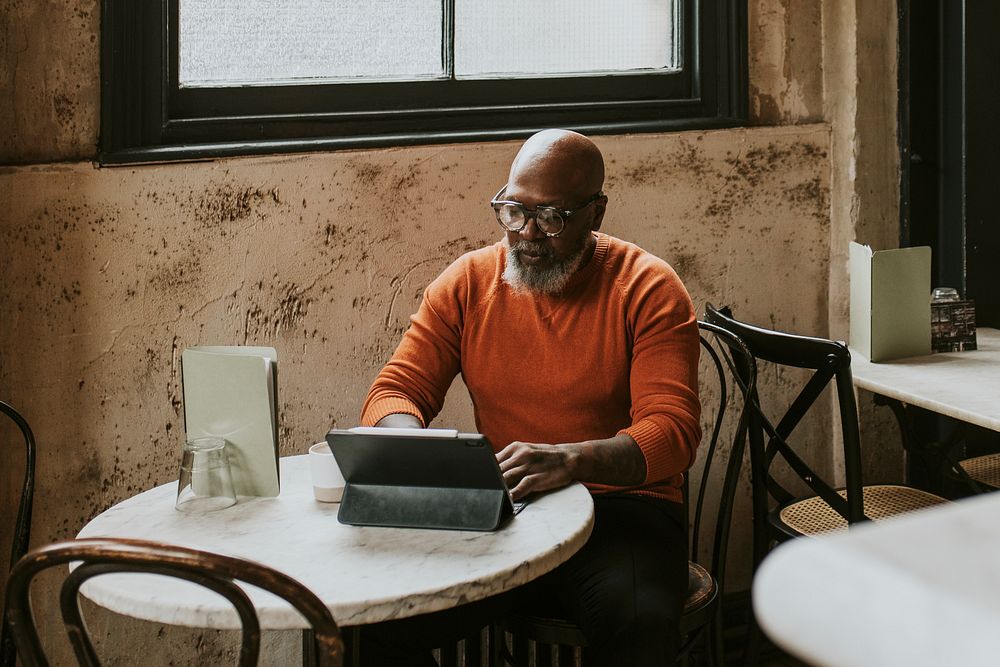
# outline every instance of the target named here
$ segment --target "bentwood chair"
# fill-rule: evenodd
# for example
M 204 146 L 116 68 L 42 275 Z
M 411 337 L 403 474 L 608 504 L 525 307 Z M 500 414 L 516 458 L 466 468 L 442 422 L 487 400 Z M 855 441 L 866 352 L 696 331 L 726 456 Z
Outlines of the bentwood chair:
M 699 450 L 700 472 L 693 507 L 689 501 L 689 483 L 686 475 L 684 490 L 685 505 L 692 516 L 689 527 L 691 535 L 688 571 L 688 591 L 680 624 L 682 644 L 678 660 L 686 660 L 695 646 L 704 639 L 709 664 L 718 667 L 723 665 L 721 605 L 732 511 L 745 448 L 749 412 L 746 397 L 755 392 L 756 375 L 754 358 L 739 337 L 714 324 L 699 322 L 702 349 L 707 353 L 709 372 L 705 373 L 703 363 L 700 384 L 703 421 L 707 418 L 710 428 L 705 429 L 707 440 Z M 555 659 L 559 665 L 589 664 L 586 638 L 580 628 L 573 623 L 555 615 L 520 612 L 507 615 L 498 625 L 497 640 L 499 659 L 515 667 L 526 667 L 530 664 L 549 665 Z M 701 552 L 701 528 L 710 518 L 715 521 L 710 552 L 707 557 Z M 712 474 L 714 464 L 726 465 L 720 488 Z M 511 649 L 507 648 L 505 633 L 511 634 Z M 709 497 L 719 487 L 718 495 L 710 504 Z M 731 443 L 728 447 L 721 444 L 723 437 Z M 715 515 L 706 512 L 711 504 Z M 737 365 L 743 371 L 736 375 Z
M 263 589 L 286 600 L 305 618 L 312 628 L 313 650 L 317 664 L 326 667 L 341 667 L 343 659 L 344 646 L 339 628 L 324 603 L 305 586 L 284 574 L 258 563 L 237 558 L 149 541 L 103 538 L 89 538 L 52 544 L 32 551 L 16 564 L 9 579 L 7 594 L 11 626 L 22 664 L 28 667 L 44 666 L 48 664 L 39 639 L 30 605 L 29 590 L 32 581 L 42 570 L 75 562 L 79 565 L 67 577 L 60 590 L 60 605 L 63 621 L 79 664 L 88 667 L 98 667 L 100 663 L 86 629 L 79 605 L 78 593 L 81 586 L 92 577 L 113 572 L 148 573 L 174 577 L 201 585 L 226 598 L 238 613 L 242 628 L 242 640 L 239 661 L 240 667 L 257 666 L 261 632 L 253 604 L 237 581 Z
M 34 436 L 27 422 L 20 413 L 7 403 L 0 401 L 0 411 L 11 419 L 20 431 L 25 443 L 25 471 L 19 505 L 13 530 L 10 561 L 10 568 L 27 552 L 29 542 L 34 483 L 35 453 L 35 445 Z M 14 667 L 16 655 L 13 639 L 7 627 L 7 612 L 4 606 L 3 621 L 0 630 L 0 666 L 5 667 Z
M 716 309 L 709 304 L 706 309 L 706 320 L 736 335 L 746 344 L 756 360 L 758 377 L 771 367 L 776 367 L 784 384 L 796 376 L 789 369 L 811 370 L 794 399 L 777 420 L 772 420 L 762 406 L 759 383 L 751 392 L 748 436 L 750 452 L 754 525 L 754 571 L 773 544 L 795 537 L 816 535 L 846 528 L 852 524 L 885 518 L 947 502 L 944 498 L 915 488 L 899 485 L 864 485 L 862 481 L 860 436 L 857 408 L 851 372 L 851 357 L 847 346 L 838 342 L 766 329 L 735 320 L 729 308 Z M 831 383 L 835 391 L 840 419 L 845 486 L 837 489 L 807 463 L 792 441 L 792 435 L 811 409 L 824 403 L 820 400 Z M 756 652 L 756 629 L 751 626 L 750 656 Z M 789 489 L 793 483 L 800 488 L 799 494 Z M 775 466 L 778 459 L 786 465 Z

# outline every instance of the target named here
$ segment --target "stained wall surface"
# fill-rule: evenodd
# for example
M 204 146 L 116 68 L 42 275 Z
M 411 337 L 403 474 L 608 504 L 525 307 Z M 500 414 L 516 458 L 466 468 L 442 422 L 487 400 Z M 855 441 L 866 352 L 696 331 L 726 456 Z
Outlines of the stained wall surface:
M 332 426 L 355 426 L 366 387 L 391 353 L 427 283 L 459 254 L 498 239 L 498 229 L 486 202 L 504 179 L 517 142 L 413 148 L 124 169 L 95 169 L 87 164 L 6 169 L 0 176 L 0 209 L 6 212 L 0 234 L 3 247 L 19 249 L 7 257 L 0 278 L 7 287 L 5 328 L 0 350 L 0 382 L 34 423 L 40 444 L 34 542 L 71 537 L 94 515 L 124 498 L 174 478 L 183 428 L 178 356 L 188 346 L 203 344 L 274 345 L 279 353 L 281 454 L 302 453 Z M 597 138 L 608 162 L 606 231 L 633 241 L 673 263 L 697 303 L 731 304 L 743 318 L 801 331 L 824 330 L 829 223 L 827 170 L 828 128 L 815 126 Z M 455 390 L 438 423 L 473 430 L 468 399 Z
M 7 66 L 0 69 L 0 123 L 11 129 L 0 140 L 0 177 L 0 279 L 5 287 L 0 333 L 0 395 L 15 400 L 37 431 L 39 454 L 33 545 L 73 536 L 94 515 L 128 496 L 175 478 L 183 427 L 178 362 L 184 347 L 200 344 L 274 344 L 280 355 L 281 454 L 301 453 L 330 427 L 355 425 L 366 388 L 395 345 L 428 282 L 458 254 L 499 238 L 486 201 L 504 181 L 516 141 L 359 151 L 126 168 L 96 168 L 86 160 L 95 154 L 98 117 L 98 3 L 10 1 L 0 6 L 0 54 Z M 822 335 L 831 329 L 830 276 L 843 276 L 830 240 L 851 234 L 852 197 L 874 197 L 842 179 L 843 196 L 832 198 L 832 182 L 864 155 L 852 144 L 837 143 L 858 115 L 831 113 L 831 96 L 855 96 L 856 90 L 831 91 L 824 61 L 856 62 L 853 14 L 815 2 L 760 0 L 750 3 L 751 129 L 596 137 L 608 163 L 609 210 L 603 230 L 637 243 L 674 264 L 697 303 L 732 304 L 739 316 L 769 326 Z M 166 628 L 153 626 L 106 646 L 112 664 L 133 663 Z M 809 423 L 803 436 L 808 455 L 822 467 L 829 466 L 830 421 L 822 416 Z M 458 381 L 437 423 L 472 429 L 470 404 Z M 770 401 L 788 395 L 796 377 L 771 371 L 761 379 Z M 211 662 L 229 649 L 205 632 L 198 641 L 200 660 Z M 16 475 L 0 473 L 0 504 L 12 509 Z M 732 568 L 737 588 L 748 584 L 745 564 Z M 747 551 L 747 533 L 737 529 L 733 549 Z M 117 623 L 98 616 L 94 627 L 114 633 Z M 52 605 L 41 603 L 40 612 L 54 620 Z M 850 82 L 851 68 L 844 64 L 837 74 Z M 5 544 L 9 527 L 0 525 L 0 544 Z M 835 211 L 842 232 L 830 230 Z
M 183 429 L 178 363 L 183 348 L 201 343 L 275 345 L 281 364 L 282 445 L 285 453 L 304 450 L 332 425 L 354 425 L 367 384 L 391 353 L 426 284 L 460 253 L 497 240 L 499 233 L 486 202 L 503 180 L 518 143 L 429 147 L 125 169 L 94 169 L 88 164 L 8 169 L 0 174 L 3 247 L 14 249 L 2 266 L 7 295 L 0 380 L 35 423 L 44 446 L 40 452 L 39 511 L 43 534 L 68 535 L 108 504 L 171 477 Z M 697 302 L 731 303 L 743 317 L 799 330 L 823 330 L 828 205 L 825 169 L 829 131 L 822 125 L 788 128 L 597 138 L 608 162 L 606 231 L 634 241 L 673 263 Z M 458 400 L 441 419 L 470 426 L 467 407 Z M 45 525 L 68 501 L 76 507 L 53 525 Z

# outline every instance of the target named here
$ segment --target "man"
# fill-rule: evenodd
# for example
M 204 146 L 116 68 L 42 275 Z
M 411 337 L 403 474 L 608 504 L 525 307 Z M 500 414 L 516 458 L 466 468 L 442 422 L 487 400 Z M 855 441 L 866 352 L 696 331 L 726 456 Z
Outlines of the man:
M 595 504 L 595 527 L 586 545 L 569 561 L 526 588 L 540 599 L 557 599 L 563 613 L 583 628 L 599 664 L 671 665 L 678 645 L 677 626 L 686 592 L 687 557 L 681 494 L 682 475 L 693 461 L 700 434 L 697 388 L 698 332 L 691 300 L 674 271 L 664 262 L 633 245 L 599 233 L 609 199 L 602 193 L 604 166 L 600 150 L 582 134 L 549 129 L 529 137 L 512 163 L 508 183 L 490 203 L 505 233 L 503 242 L 463 255 L 432 283 L 393 357 L 374 382 L 362 411 L 363 425 L 424 427 L 437 415 L 454 376 L 461 372 L 473 400 L 477 427 L 495 447 L 502 472 L 515 500 L 579 480 L 591 490 Z

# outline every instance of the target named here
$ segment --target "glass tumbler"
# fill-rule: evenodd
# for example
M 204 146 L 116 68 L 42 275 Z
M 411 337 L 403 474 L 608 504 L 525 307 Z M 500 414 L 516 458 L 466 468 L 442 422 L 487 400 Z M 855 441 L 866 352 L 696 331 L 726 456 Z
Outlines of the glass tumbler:
M 188 512 L 205 512 L 229 507 L 237 503 L 224 439 L 216 437 L 203 437 L 188 440 L 184 443 L 179 477 L 177 497 L 175 506 L 177 510 Z
M 958 291 L 954 288 L 948 287 L 937 287 L 932 290 L 931 301 L 934 304 L 946 303 L 959 301 L 960 299 Z

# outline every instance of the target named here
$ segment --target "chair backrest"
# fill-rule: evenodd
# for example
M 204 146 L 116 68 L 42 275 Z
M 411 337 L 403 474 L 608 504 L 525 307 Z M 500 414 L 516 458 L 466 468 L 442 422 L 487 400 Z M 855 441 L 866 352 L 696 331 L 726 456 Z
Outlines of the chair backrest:
M 716 309 L 709 304 L 706 308 L 706 320 L 735 334 L 746 344 L 755 358 L 776 364 L 814 371 L 777 422 L 768 417 L 761 407 L 756 388 L 754 389 L 749 434 L 755 517 L 765 517 L 767 512 L 768 495 L 780 504 L 796 497 L 771 475 L 773 461 L 779 456 L 803 483 L 824 500 L 849 523 L 864 521 L 861 473 L 860 435 L 851 369 L 851 357 L 848 348 L 841 343 L 821 338 L 807 337 L 762 328 L 735 320 L 729 308 Z M 846 499 L 838 493 L 797 454 L 788 439 L 831 382 L 835 387 L 841 422 L 846 483 Z M 758 544 L 756 557 L 762 558 L 766 546 Z
M 320 599 L 302 584 L 282 573 L 252 561 L 149 541 L 103 538 L 90 538 L 58 543 L 34 550 L 19 561 L 12 570 L 7 591 L 10 622 L 22 663 L 28 667 L 48 665 L 40 643 L 30 606 L 29 591 L 31 582 L 38 573 L 51 567 L 78 562 L 63 584 L 60 593 L 60 606 L 65 627 L 79 663 L 88 667 L 97 667 L 99 662 L 89 637 L 80 611 L 78 595 L 81 585 L 92 577 L 113 572 L 149 573 L 175 577 L 199 584 L 225 597 L 236 609 L 242 624 L 242 639 L 239 667 L 256 666 L 259 654 L 260 626 L 252 603 L 237 580 L 268 591 L 288 601 L 312 625 L 315 654 L 320 665 L 338 667 L 342 664 L 344 647 L 339 629 L 330 612 Z
M 713 323 L 699 322 L 702 348 L 710 360 L 708 375 L 702 374 L 700 388 L 703 414 L 713 419 L 707 445 L 700 446 L 701 476 L 695 492 L 696 496 L 693 506 L 685 496 L 685 505 L 693 508 L 691 548 L 691 560 L 699 562 L 699 540 L 707 504 L 706 499 L 709 488 L 717 485 L 711 474 L 717 455 L 728 455 L 717 503 L 713 503 L 715 514 L 710 570 L 717 582 L 720 592 L 724 584 L 729 537 L 735 497 L 746 447 L 749 412 L 749 398 L 756 390 L 756 363 L 748 348 L 738 336 Z M 720 440 L 731 432 L 732 438 L 730 447 L 720 447 Z M 718 392 L 716 396 L 708 395 L 711 390 Z M 690 490 L 685 483 L 685 495 Z
M 0 401 L 0 411 L 11 419 L 21 432 L 25 443 L 25 469 L 23 485 L 16 517 L 11 547 L 10 568 L 28 551 L 34 487 L 35 445 L 34 436 L 27 422 L 20 413 L 7 403 Z M 7 627 L 7 614 L 5 606 L 3 616 L 3 621 L 0 627 L 0 666 L 5 667 L 14 667 L 16 651 L 12 637 Z M 6 454 L 2 454 L 3 458 L 9 460 Z

